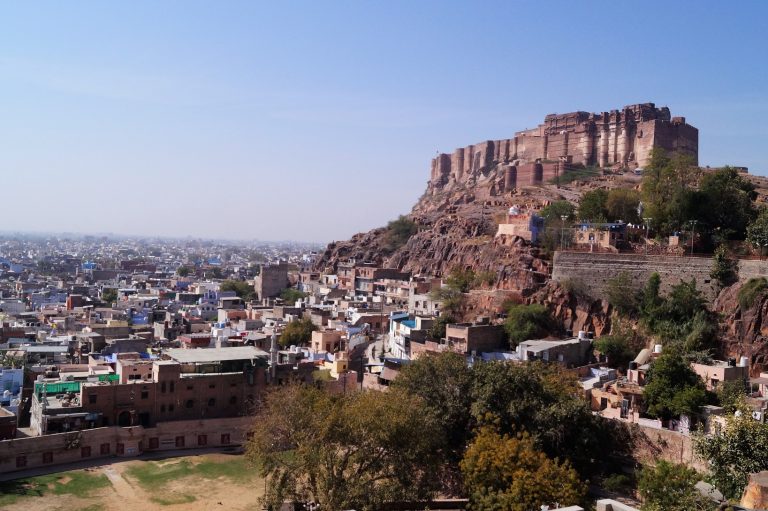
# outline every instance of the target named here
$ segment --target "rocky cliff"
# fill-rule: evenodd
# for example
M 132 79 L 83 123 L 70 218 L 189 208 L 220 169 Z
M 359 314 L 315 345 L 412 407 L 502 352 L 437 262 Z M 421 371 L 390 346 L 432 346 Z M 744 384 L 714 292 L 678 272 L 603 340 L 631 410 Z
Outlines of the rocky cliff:
M 714 303 L 714 310 L 721 315 L 721 356 L 725 358 L 738 358 L 742 356 L 750 357 L 750 368 L 753 376 L 758 376 L 762 368 L 768 367 L 768 323 L 764 322 L 768 315 L 768 292 L 762 291 L 757 293 L 752 303 L 745 303 L 745 308 L 740 304 L 739 292 L 746 283 L 742 282 L 733 285 L 722 290 Z

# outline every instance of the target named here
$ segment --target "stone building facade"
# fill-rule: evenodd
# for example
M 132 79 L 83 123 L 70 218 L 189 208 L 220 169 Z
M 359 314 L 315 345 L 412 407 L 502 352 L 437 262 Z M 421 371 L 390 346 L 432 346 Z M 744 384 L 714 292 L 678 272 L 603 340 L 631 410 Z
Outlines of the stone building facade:
M 518 132 L 510 139 L 487 141 L 457 149 L 451 154 L 440 154 L 432 160 L 430 185 L 434 188 L 441 188 L 448 184 L 482 178 L 496 165 L 504 165 L 504 187 L 507 192 L 517 186 L 539 184 L 557 177 L 573 165 L 586 166 L 637 168 L 647 165 L 653 148 L 662 148 L 669 152 L 679 152 L 691 155 L 698 164 L 698 129 L 686 123 L 685 117 L 672 117 L 668 107 L 657 108 L 653 103 L 642 103 L 607 112 L 593 113 L 580 111 L 563 114 L 546 115 L 544 122 L 535 128 Z

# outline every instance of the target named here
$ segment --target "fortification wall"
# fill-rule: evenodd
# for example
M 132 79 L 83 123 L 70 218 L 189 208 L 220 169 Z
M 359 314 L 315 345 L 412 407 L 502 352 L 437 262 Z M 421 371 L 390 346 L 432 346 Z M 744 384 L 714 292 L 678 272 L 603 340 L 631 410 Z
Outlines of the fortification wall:
M 567 252 L 557 252 L 554 257 L 552 279 L 559 282 L 571 279 L 581 285 L 593 296 L 604 296 L 608 281 L 624 273 L 628 274 L 633 289 L 641 289 L 653 273 L 658 273 L 661 279 L 661 292 L 665 293 L 683 280 L 688 281 L 695 279 L 698 287 L 708 299 L 713 300 L 717 294 L 716 282 L 711 279 L 712 259 L 703 257 L 649 256 L 635 254 L 618 254 Z

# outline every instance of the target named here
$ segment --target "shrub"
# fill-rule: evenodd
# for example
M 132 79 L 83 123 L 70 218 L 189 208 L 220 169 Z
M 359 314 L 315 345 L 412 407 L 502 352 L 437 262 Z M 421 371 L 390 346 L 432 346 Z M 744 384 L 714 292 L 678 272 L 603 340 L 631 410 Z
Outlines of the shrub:
M 763 294 L 768 287 L 768 281 L 763 276 L 758 278 L 752 278 L 742 286 L 738 293 L 738 297 L 739 303 L 742 309 L 746 309 L 754 305 L 757 298 Z

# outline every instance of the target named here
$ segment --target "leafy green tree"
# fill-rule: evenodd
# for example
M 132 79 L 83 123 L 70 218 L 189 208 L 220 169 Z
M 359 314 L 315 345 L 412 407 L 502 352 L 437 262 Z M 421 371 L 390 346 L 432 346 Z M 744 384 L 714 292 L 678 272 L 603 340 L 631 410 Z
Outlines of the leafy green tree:
M 735 169 L 730 166 L 704 173 L 699 186 L 701 221 L 712 228 L 718 229 L 724 239 L 744 239 L 745 232 L 748 225 L 756 215 L 754 202 L 757 197 L 754 185 L 746 179 Z
M 445 281 L 446 286 L 451 289 L 463 293 L 468 292 L 475 284 L 477 276 L 473 269 L 470 268 L 466 269 L 458 267 L 454 267 L 446 278 Z
M 580 479 L 578 474 L 567 461 L 563 463 L 549 458 L 544 453 L 537 450 L 533 441 L 527 434 L 522 433 L 515 436 L 501 435 L 489 427 L 483 427 L 469 446 L 461 463 L 461 467 L 470 500 L 470 510 L 531 511 L 545 505 L 574 505 L 582 502 L 586 494 L 586 486 Z
M 696 209 L 699 205 L 696 195 L 695 187 L 700 177 L 700 170 L 693 159 L 689 156 L 678 153 L 670 156 L 662 149 L 656 147 L 651 154 L 651 160 L 644 170 L 642 186 L 642 195 L 644 207 L 644 216 L 653 218 L 653 229 L 665 235 L 670 234 L 674 231 L 681 230 L 686 223 L 697 218 Z
M 638 214 L 638 208 L 640 201 L 640 194 L 635 190 L 623 188 L 618 188 L 610 191 L 607 196 L 605 205 L 607 213 L 607 218 L 612 221 L 616 221 L 620 220 L 626 223 L 640 224 L 641 219 Z
M 244 281 L 230 280 L 226 280 L 221 283 L 220 288 L 221 291 L 234 291 L 237 296 L 247 301 L 252 299 L 255 293 L 253 286 Z
M 713 266 L 710 275 L 713 279 L 717 280 L 720 285 L 724 287 L 729 285 L 735 282 L 737 278 L 737 263 L 728 256 L 726 245 L 720 245 L 715 251 L 713 259 Z
M 660 295 L 660 289 L 661 281 L 659 273 L 654 272 L 649 278 L 640 295 L 640 313 L 641 317 L 650 322 L 654 317 L 657 311 L 663 303 L 663 299 Z
M 706 498 L 696 489 L 695 485 L 701 478 L 695 470 L 683 465 L 674 464 L 660 459 L 654 467 L 646 467 L 642 469 L 638 483 L 638 489 L 643 500 L 642 511 L 711 511 L 714 505 L 712 500 Z
M 466 444 L 470 430 L 471 416 L 470 410 L 471 402 L 472 372 L 467 366 L 465 356 L 452 352 L 445 352 L 438 354 L 423 356 L 403 367 L 398 376 L 392 383 L 391 388 L 400 389 L 407 393 L 421 398 L 427 410 L 433 414 L 435 420 L 440 426 L 448 447 L 456 452 L 460 452 Z
M 192 272 L 191 268 L 187 266 L 181 266 L 177 269 L 176 273 L 181 277 L 185 277 L 189 276 Z
M 697 413 L 707 400 L 706 390 L 704 384 L 685 359 L 681 355 L 670 350 L 665 353 L 653 362 L 647 374 L 644 390 L 644 399 L 648 415 L 666 420 L 673 418 L 678 418 L 682 414 L 691 415 Z
M 614 306 L 619 313 L 626 316 L 634 315 L 638 309 L 638 298 L 633 285 L 631 278 L 627 272 L 622 272 L 617 275 L 606 282 L 606 297 L 609 303 Z
M 629 362 L 635 358 L 636 352 L 633 350 L 627 337 L 622 335 L 610 335 L 598 338 L 594 343 L 595 348 L 601 353 L 607 357 L 609 367 L 626 369 Z
M 747 241 L 757 248 L 761 256 L 764 255 L 765 250 L 768 245 L 768 208 L 763 207 L 760 211 L 756 218 L 748 226 L 746 230 L 746 237 Z
M 429 294 L 430 299 L 432 300 L 441 302 L 443 312 L 446 312 L 451 317 L 459 315 L 463 307 L 465 300 L 464 294 L 460 291 L 447 287 L 443 287 L 432 291 Z
M 302 318 L 304 319 L 295 320 L 287 324 L 284 328 L 278 340 L 279 344 L 284 347 L 293 346 L 302 346 L 306 345 L 311 341 L 312 333 L 318 329 L 316 325 L 313 324 L 310 318 Z
M 610 452 L 625 451 L 627 443 L 613 442 L 617 437 L 607 429 L 604 421 L 594 416 L 583 398 L 583 393 L 575 376 L 557 365 L 538 362 L 523 364 L 510 364 L 502 362 L 488 362 L 473 366 L 473 384 L 471 394 L 471 411 L 475 422 L 481 425 L 495 425 L 501 433 L 514 434 L 520 431 L 527 431 L 533 438 L 537 446 L 549 456 L 570 460 L 583 476 L 593 473 Z
M 716 390 L 716 394 L 719 405 L 723 407 L 728 414 L 732 414 L 737 411 L 745 408 L 747 395 L 746 390 L 746 382 L 743 380 L 732 380 L 720 383 Z
M 606 204 L 608 199 L 608 192 L 603 189 L 596 189 L 585 192 L 582 196 L 579 202 L 578 213 L 578 218 L 583 221 L 600 222 L 606 221 L 608 217 L 608 209 Z
M 102 291 L 101 296 L 101 300 L 109 304 L 116 302 L 118 297 L 117 290 L 111 288 L 107 288 Z
M 575 207 L 570 202 L 563 200 L 558 200 L 552 202 L 540 210 L 539 216 L 543 217 L 547 223 L 553 220 L 560 221 L 564 215 L 568 221 L 573 220 L 575 211 Z
M 286 288 L 281 291 L 280 295 L 281 299 L 287 303 L 292 304 L 299 300 L 306 298 L 308 294 L 293 288 Z
M 514 305 L 510 307 L 504 326 L 511 345 L 513 348 L 518 344 L 526 340 L 543 337 L 549 334 L 554 328 L 554 322 L 552 317 L 548 310 L 545 306 L 538 304 L 521 305 Z
M 694 437 L 694 447 L 696 454 L 708 462 L 711 478 L 714 485 L 728 498 L 740 498 L 750 474 L 768 470 L 768 423 L 759 422 L 754 420 L 749 413 L 743 413 L 739 416 L 731 416 L 726 419 L 726 427 L 717 435 L 698 435 Z
M 252 433 L 246 447 L 246 453 L 270 483 L 263 503 L 271 509 L 279 509 L 285 500 L 316 501 L 322 509 L 335 510 L 346 509 L 379 510 L 386 503 L 396 501 L 426 500 L 434 496 L 438 482 L 434 476 L 440 462 L 437 450 L 444 442 L 432 413 L 427 413 L 420 398 L 393 389 L 389 392 L 358 392 L 336 395 L 308 386 L 291 385 L 268 392 L 254 422 Z
M 395 220 L 389 222 L 386 229 L 385 236 L 385 248 L 391 252 L 396 250 L 407 243 L 412 236 L 418 232 L 418 225 L 405 215 L 401 215 Z
M 454 318 L 449 314 L 441 314 L 435 321 L 430 331 L 430 337 L 434 340 L 439 340 L 445 338 L 447 325 L 456 322 Z

